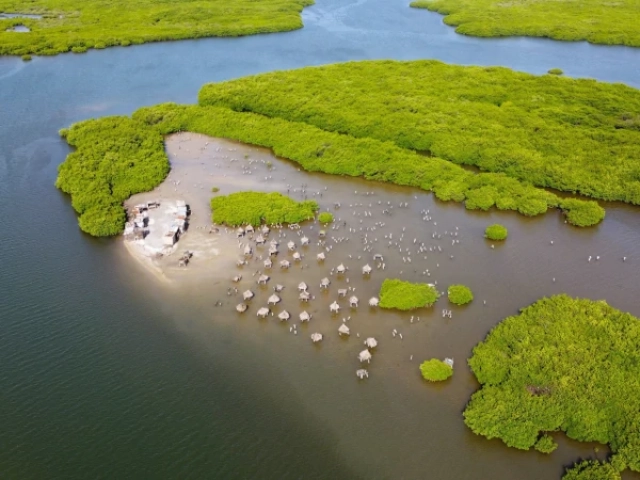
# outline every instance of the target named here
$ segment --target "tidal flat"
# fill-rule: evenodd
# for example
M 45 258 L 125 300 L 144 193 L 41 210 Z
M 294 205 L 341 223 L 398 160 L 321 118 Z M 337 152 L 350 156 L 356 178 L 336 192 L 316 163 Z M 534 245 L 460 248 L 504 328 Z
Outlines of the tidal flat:
M 552 456 L 511 450 L 500 442 L 476 437 L 464 425 L 461 412 L 478 385 L 465 363 L 472 349 L 497 322 L 540 297 L 562 292 L 589 298 L 605 298 L 614 307 L 639 315 L 632 292 L 639 279 L 640 252 L 626 223 L 635 215 L 634 207 L 607 203 L 608 217 L 597 229 L 585 230 L 566 225 L 560 213 L 530 219 L 506 212 L 469 212 L 459 205 L 440 202 L 424 191 L 357 179 L 303 172 L 294 163 L 275 157 L 269 150 L 192 133 L 167 136 L 166 147 L 172 170 L 167 180 L 155 191 L 133 196 L 130 203 L 159 199 L 161 203 L 184 199 L 192 208 L 190 228 L 178 243 L 177 253 L 189 248 L 195 254 L 187 267 L 178 267 L 178 256 L 170 255 L 158 262 L 169 282 L 149 281 L 149 272 L 132 266 L 130 254 L 119 255 L 133 289 L 143 294 L 153 284 L 179 317 L 189 317 L 189 322 L 175 324 L 188 340 L 204 349 L 222 340 L 245 344 L 241 351 L 259 353 L 260 375 L 281 377 L 291 389 L 288 394 L 309 413 L 306 421 L 338 439 L 337 450 L 362 476 L 420 478 L 424 469 L 435 469 L 441 479 L 456 474 L 463 478 L 470 464 L 479 464 L 487 474 L 506 479 L 515 468 L 521 478 L 560 477 L 563 467 L 582 457 L 604 458 L 606 447 L 571 442 L 556 434 L 560 447 Z M 237 238 L 234 228 L 211 234 L 210 197 L 246 190 L 275 191 L 299 200 L 312 199 L 336 217 L 334 223 L 324 227 L 314 222 L 301 223 L 301 230 L 272 229 L 269 239 L 280 241 L 280 251 L 271 269 L 264 269 L 267 247 L 255 247 L 247 265 L 237 266 L 248 238 Z M 462 283 L 474 290 L 474 301 L 462 307 L 450 304 L 444 294 L 433 307 L 403 313 L 368 307 L 368 298 L 377 296 L 384 277 L 434 283 L 445 293 L 448 285 Z M 421 378 L 418 365 L 427 358 L 454 358 L 454 376 L 442 385 L 430 385 Z M 379 342 L 369 366 L 370 378 L 360 381 L 355 374 L 364 339 L 373 335 Z M 270 307 L 275 315 L 260 321 L 255 315 L 258 308 L 266 305 L 276 283 L 284 286 L 279 304 Z M 498 222 L 510 229 L 507 242 L 493 242 L 484 238 L 485 227 Z M 298 300 L 298 285 L 303 280 L 314 297 L 307 305 Z M 255 293 L 243 315 L 234 310 L 248 288 Z M 248 369 L 257 367 L 239 351 L 234 363 Z M 352 335 L 339 337 L 337 329 L 344 319 Z M 324 334 L 323 342 L 314 345 L 308 336 L 315 331 Z M 453 452 L 467 460 L 443 464 L 436 458 L 453 458 Z M 338 315 L 330 315 L 329 304 L 335 300 L 342 306 Z M 258 272 L 271 276 L 266 286 L 257 286 Z M 359 307 L 350 309 L 347 301 L 351 293 L 360 299 Z M 276 315 L 286 309 L 291 315 L 290 321 L 280 322 Z M 326 276 L 332 281 L 327 291 L 320 290 L 320 280 Z M 302 324 L 297 315 L 305 309 L 313 318 Z M 326 230 L 325 247 L 318 246 L 318 230 Z M 338 288 L 354 288 L 345 299 L 337 296 Z M 384 255 L 384 271 L 372 258 L 377 253 Z M 340 263 L 349 268 L 343 277 L 334 272 Z M 285 271 L 278 266 L 281 259 L 288 259 L 292 266 Z M 361 267 L 368 264 L 374 268 L 370 275 L 362 275 Z M 202 247 L 215 239 L 217 252 Z M 302 235 L 310 239 L 308 247 L 299 246 Z M 452 310 L 452 318 L 443 318 L 442 309 Z M 295 251 L 303 255 L 300 263 L 292 260 Z M 322 263 L 315 258 L 322 250 L 327 257 Z M 289 240 L 297 243 L 294 252 L 287 249 Z M 238 284 L 231 281 L 234 275 L 243 275 Z M 426 443 L 432 455 L 421 455 Z

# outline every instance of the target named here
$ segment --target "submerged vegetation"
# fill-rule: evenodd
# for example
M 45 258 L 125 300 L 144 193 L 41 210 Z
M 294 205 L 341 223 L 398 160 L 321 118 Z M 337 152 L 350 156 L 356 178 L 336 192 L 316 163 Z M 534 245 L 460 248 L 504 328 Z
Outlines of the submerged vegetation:
M 507 228 L 502 225 L 498 224 L 494 224 L 487 227 L 485 231 L 485 237 L 490 240 L 499 241 L 504 240 L 508 237 L 508 232 Z
M 615 2 L 603 2 L 599 0 L 582 0 L 578 2 L 560 2 L 552 0 L 538 0 L 534 2 L 526 2 L 522 1 L 506 2 L 499 0 L 417 0 L 411 3 L 412 7 L 425 8 L 446 15 L 444 22 L 449 25 L 455 26 L 458 33 L 483 37 L 524 36 L 547 37 L 559 40 L 573 41 L 584 40 L 598 44 L 623 45 L 640 47 L 640 27 L 638 23 L 638 4 L 636 0 L 619 0 Z
M 345 64 L 260 75 L 203 87 L 198 105 L 163 104 L 138 110 L 131 119 L 122 117 L 84 122 L 74 126 L 72 163 L 86 156 L 85 172 L 73 181 L 75 189 L 59 187 L 71 194 L 94 190 L 94 182 L 105 184 L 102 175 L 110 176 L 102 164 L 91 160 L 101 148 L 102 156 L 109 152 L 132 151 L 141 145 L 132 158 L 145 158 L 149 152 L 152 164 L 162 157 L 163 174 L 148 176 L 130 192 L 148 184 L 152 188 L 165 178 L 167 162 L 161 140 L 162 136 L 183 130 L 271 148 L 276 155 L 297 162 L 304 170 L 365 178 L 432 191 L 439 200 L 464 202 L 466 209 L 509 209 L 528 216 L 541 215 L 551 208 L 561 209 L 570 224 L 589 227 L 602 221 L 605 211 L 596 202 L 579 198 L 562 198 L 545 189 L 552 188 L 605 200 L 619 200 L 640 205 L 640 92 L 628 87 L 546 75 L 538 77 L 501 68 L 457 67 L 433 61 L 401 62 L 376 61 Z M 125 197 L 107 192 L 110 202 L 96 201 L 91 205 L 114 214 Z M 481 172 L 470 172 L 464 165 L 478 166 Z M 100 136 L 97 145 L 91 138 Z
M 608 444 L 612 452 L 610 463 L 586 462 L 569 471 L 565 478 L 576 480 L 619 478 L 619 472 L 628 469 L 640 472 L 640 319 L 611 307 L 603 301 L 594 301 L 560 295 L 545 298 L 522 310 L 519 315 L 507 318 L 492 330 L 485 340 L 475 347 L 469 365 L 483 387 L 472 396 L 464 413 L 465 423 L 477 434 L 500 439 L 509 446 L 525 450 L 534 447 L 541 452 L 554 450 L 554 441 L 545 439 L 545 432 L 564 431 L 571 439 Z
M 393 308 L 401 310 L 412 310 L 418 308 L 431 306 L 437 301 L 439 294 L 435 287 L 428 284 L 420 283 L 413 283 L 396 279 L 385 279 L 382 284 L 379 295 L 380 297 L 380 307 L 385 308 Z
M 114 46 L 125 46 L 150 42 L 219 36 L 235 36 L 293 30 L 302 27 L 300 12 L 304 7 L 312 4 L 313 0 L 262 0 L 258 2 L 247 0 L 237 0 L 231 3 L 224 0 L 181 0 L 177 2 L 160 2 L 152 0 L 136 0 L 132 1 L 114 0 L 107 2 L 92 0 L 77 2 L 70 0 L 34 0 L 27 3 L 17 0 L 0 0 L 0 12 L 15 12 L 33 14 L 40 14 L 42 18 L 16 18 L 0 19 L 0 55 L 23 55 L 28 54 L 53 55 L 70 51 L 80 54 L 92 48 L 98 49 Z M 16 25 L 23 25 L 30 29 L 28 33 L 5 31 Z
M 471 302 L 474 298 L 471 289 L 463 285 L 452 285 L 448 287 L 448 298 L 451 303 L 458 305 L 463 305 Z
M 425 380 L 433 382 L 439 381 L 443 381 L 449 378 L 453 375 L 453 368 L 448 364 L 438 359 L 431 359 L 420 364 L 420 370 L 422 375 Z
M 247 191 L 211 198 L 212 219 L 214 223 L 232 226 L 250 225 L 257 226 L 263 223 L 270 224 L 285 224 L 296 223 L 313 218 L 318 206 L 315 201 L 309 200 L 298 202 L 279 193 L 270 193 Z

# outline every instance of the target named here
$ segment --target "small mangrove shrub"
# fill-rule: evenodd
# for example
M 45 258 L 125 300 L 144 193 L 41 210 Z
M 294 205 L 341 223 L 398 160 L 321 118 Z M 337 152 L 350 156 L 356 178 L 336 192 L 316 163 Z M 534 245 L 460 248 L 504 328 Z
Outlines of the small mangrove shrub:
M 332 223 L 334 219 L 333 215 L 329 212 L 321 212 L 318 217 L 318 221 L 323 224 L 327 224 Z
M 494 224 L 487 227 L 485 231 L 485 237 L 490 240 L 499 241 L 504 240 L 508 237 L 508 232 L 507 228 L 502 225 L 498 224 Z
M 423 362 L 420 366 L 421 373 L 424 379 L 431 382 L 435 382 L 447 380 L 449 378 L 453 375 L 453 368 L 448 364 L 443 361 L 434 358 Z
M 538 440 L 535 444 L 534 447 L 536 450 L 542 453 L 549 454 L 553 452 L 553 451 L 557 449 L 558 445 L 550 435 L 544 434 Z
M 220 191 L 220 188 L 218 187 L 212 187 L 211 190 L 212 193 L 216 193 Z
M 21 57 L 23 61 L 27 62 L 32 60 L 32 56 L 28 54 L 24 54 L 26 55 L 22 55 L 22 57 Z
M 257 226 L 263 223 L 272 224 L 296 223 L 313 218 L 318 206 L 316 202 L 310 200 L 299 202 L 279 193 L 269 193 L 248 191 L 215 197 L 211 200 L 212 218 L 214 223 L 232 226 L 250 225 Z
M 413 283 L 396 279 L 385 279 L 382 284 L 379 295 L 380 299 L 379 307 L 386 308 L 393 308 L 401 310 L 410 310 L 418 308 L 432 306 L 438 299 L 439 293 L 434 286 L 423 283 Z
M 448 287 L 448 298 L 451 303 L 458 305 L 463 305 L 469 303 L 474 299 L 473 294 L 471 290 L 467 287 L 463 285 L 452 285 Z
M 548 73 L 552 75 L 562 75 L 564 74 L 563 70 L 562 70 L 558 68 L 553 68 L 549 70 L 548 69 Z

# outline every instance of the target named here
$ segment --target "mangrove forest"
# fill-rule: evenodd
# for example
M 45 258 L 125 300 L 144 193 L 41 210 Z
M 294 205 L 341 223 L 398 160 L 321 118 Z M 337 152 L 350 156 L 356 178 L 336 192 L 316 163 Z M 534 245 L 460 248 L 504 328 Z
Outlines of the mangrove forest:
M 627 468 L 640 473 L 640 319 L 609 306 L 606 302 L 572 298 L 566 295 L 558 295 L 550 298 L 544 298 L 521 310 L 519 315 L 506 318 L 491 331 L 485 340 L 475 347 L 469 365 L 482 386 L 472 397 L 464 412 L 465 423 L 476 434 L 500 439 L 508 446 L 526 450 L 532 448 L 545 453 L 555 450 L 555 443 L 546 433 L 561 431 L 574 440 L 607 444 L 612 452 L 608 462 L 589 461 L 580 463 L 566 474 L 566 478 L 578 480 L 620 478 L 619 473 Z
M 593 44 L 620 45 L 640 47 L 640 25 L 638 21 L 638 3 L 634 0 L 619 0 L 615 2 L 604 2 L 597 0 L 566 1 L 540 0 L 533 2 L 520 1 L 506 2 L 499 0 L 417 0 L 411 3 L 411 7 L 424 8 L 446 15 L 444 22 L 448 25 L 456 27 L 456 33 L 484 37 L 522 36 L 543 37 L 566 41 L 574 41 L 585 40 Z

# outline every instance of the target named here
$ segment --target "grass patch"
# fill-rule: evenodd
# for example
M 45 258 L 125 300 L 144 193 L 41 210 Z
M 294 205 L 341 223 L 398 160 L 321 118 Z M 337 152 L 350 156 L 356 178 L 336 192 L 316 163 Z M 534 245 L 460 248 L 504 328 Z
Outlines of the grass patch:
M 501 241 L 506 239 L 508 235 L 508 229 L 502 225 L 498 224 L 494 224 L 487 227 L 485 231 L 485 238 L 496 241 Z
M 490 438 L 499 438 L 508 446 L 526 450 L 533 447 L 541 451 L 551 450 L 553 446 L 544 436 L 544 432 L 564 431 L 568 437 L 580 441 L 597 442 L 610 445 L 612 455 L 608 464 L 590 463 L 580 464 L 565 476 L 571 479 L 619 478 L 618 473 L 628 468 L 640 472 L 640 346 L 640 319 L 611 307 L 603 301 L 594 301 L 559 295 L 542 299 L 521 311 L 519 315 L 506 318 L 490 332 L 486 339 L 474 348 L 469 364 L 482 387 L 472 397 L 464 412 L 465 423 L 475 433 Z
M 453 368 L 446 363 L 438 359 L 431 359 L 424 362 L 420 365 L 420 370 L 424 379 L 431 382 L 443 381 L 449 378 L 453 375 Z
M 174 2 L 161 2 L 154 0 L 114 0 L 107 2 L 92 0 L 77 2 L 70 0 L 34 0 L 27 3 L 17 0 L 0 0 L 0 12 L 13 12 L 41 14 L 43 18 L 0 19 L 0 55 L 22 55 L 26 54 L 53 55 L 70 51 L 80 53 L 90 48 L 103 48 L 151 42 L 219 36 L 235 36 L 293 30 L 303 27 L 300 13 L 304 7 L 312 4 L 314 0 L 237 0 L 233 2 L 222 0 L 181 0 Z M 18 22 L 32 30 L 27 33 L 17 33 L 4 31 Z
M 435 287 L 422 283 L 413 283 L 404 281 L 397 279 L 385 279 L 382 284 L 379 295 L 380 297 L 380 307 L 384 308 L 404 310 L 411 310 L 419 308 L 431 306 L 437 301 L 439 294 Z
M 444 22 L 451 26 L 455 26 L 458 33 L 482 37 L 526 36 L 545 37 L 557 40 L 572 41 L 584 40 L 596 44 L 640 46 L 640 26 L 638 22 L 638 4 L 636 0 L 617 0 L 613 2 L 604 2 L 597 0 L 582 0 L 578 2 L 560 2 L 552 0 L 538 0 L 534 2 L 501 0 L 418 0 L 411 3 L 411 7 L 424 8 L 446 15 Z
M 467 287 L 463 285 L 452 285 L 448 287 L 448 298 L 451 303 L 458 305 L 462 305 L 470 303 L 474 297 L 472 291 Z
M 296 223 L 313 218 L 318 207 L 317 202 L 310 200 L 299 202 L 279 193 L 268 193 L 248 191 L 234 193 L 229 195 L 216 197 L 211 200 L 212 218 L 214 223 L 232 226 L 250 225 L 257 226 L 263 223 L 270 224 L 285 224 Z

